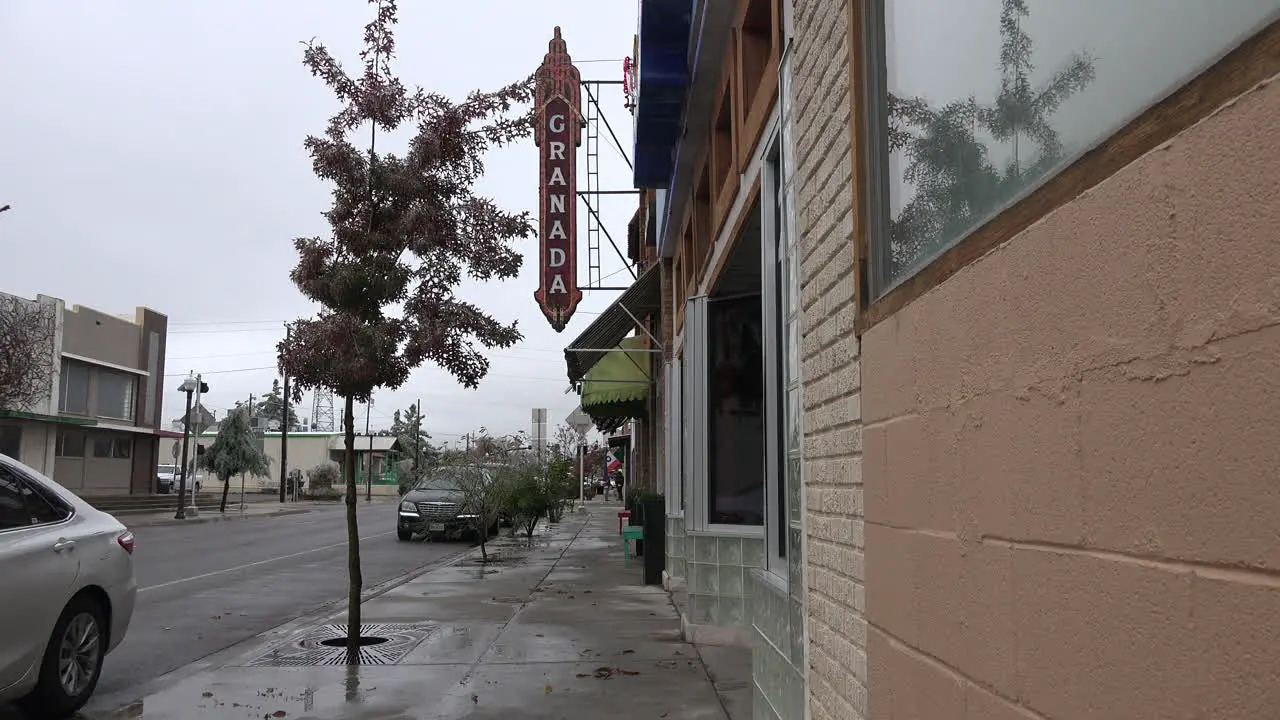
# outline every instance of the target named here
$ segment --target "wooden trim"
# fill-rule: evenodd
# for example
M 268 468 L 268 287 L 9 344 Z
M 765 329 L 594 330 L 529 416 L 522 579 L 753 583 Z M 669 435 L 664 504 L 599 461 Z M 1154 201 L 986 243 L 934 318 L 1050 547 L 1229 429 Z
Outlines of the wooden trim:
M 712 250 L 717 233 L 714 225 L 714 181 L 710 155 L 709 144 L 695 168 L 693 191 L 690 197 L 690 204 L 692 220 L 693 251 L 689 265 L 690 273 L 700 276 L 706 267 L 707 260 Z M 704 190 L 706 195 L 705 206 L 699 196 Z
M 761 175 L 757 173 L 755 179 L 747 192 L 740 212 L 735 220 L 731 231 L 726 240 L 725 250 L 721 253 L 715 265 L 707 275 L 707 281 L 708 293 L 715 284 L 723 270 L 728 258 L 736 245 L 744 223 L 749 216 L 751 207 L 759 198 L 761 190 Z
M 710 164 L 712 174 L 711 213 L 710 234 L 713 238 L 717 236 L 739 188 L 741 169 L 739 146 L 740 129 L 737 116 L 740 96 L 737 91 L 735 54 L 731 46 L 726 52 L 724 63 L 725 73 L 721 80 L 720 88 L 717 93 L 712 120 L 708 128 L 709 138 L 708 147 L 712 149 Z M 717 140 L 717 123 L 720 118 L 719 111 L 727 97 L 728 102 L 729 142 L 726 161 L 728 166 L 724 178 L 715 177 L 716 166 L 720 163 L 719 153 L 715 151 Z
M 750 105 L 746 105 L 747 90 L 742 70 L 744 66 L 742 29 L 751 0 L 742 0 L 735 21 L 732 45 L 735 49 L 736 61 L 734 74 L 737 90 L 739 111 L 738 146 L 740 167 L 746 167 L 749 163 L 778 96 L 778 68 L 780 63 L 783 28 L 779 26 L 780 17 L 779 2 L 792 0 L 769 0 L 771 24 L 770 39 L 770 51 Z
M 775 47 L 766 64 L 765 76 L 761 81 L 752 105 L 743 116 L 739 144 L 740 154 L 745 164 L 750 159 L 777 100 L 778 92 L 778 75 L 777 71 L 781 57 L 780 51 Z
M 866 137 L 866 85 L 864 71 L 863 28 L 866 0 L 849 0 L 847 5 L 849 98 L 850 113 L 849 118 L 852 208 L 853 212 L 853 234 L 852 241 L 855 307 L 860 313 L 868 307 L 871 295 L 867 286 L 868 274 L 870 231 L 867 209 L 870 204 L 866 193 L 867 159 L 862 140 Z M 855 334 L 861 335 L 861 323 L 855 323 Z
M 857 333 L 880 323 L 991 250 L 1015 237 L 1034 223 L 1068 203 L 1265 80 L 1280 72 L 1280 21 L 1272 23 L 1226 55 L 1221 60 L 1153 106 L 1022 199 L 1006 209 L 865 309 L 858 318 Z

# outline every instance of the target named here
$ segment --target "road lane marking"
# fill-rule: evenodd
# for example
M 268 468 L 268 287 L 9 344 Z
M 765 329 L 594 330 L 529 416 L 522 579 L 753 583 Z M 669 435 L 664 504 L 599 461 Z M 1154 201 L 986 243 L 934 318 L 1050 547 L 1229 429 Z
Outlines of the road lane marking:
M 139 589 L 138 593 L 177 585 L 188 582 L 207 578 L 254 567 L 260 566 L 287 559 L 347 545 L 347 541 L 344 541 L 320 547 L 245 564 L 157 584 Z M 375 538 L 392 534 L 394 530 L 360 538 L 361 542 Z

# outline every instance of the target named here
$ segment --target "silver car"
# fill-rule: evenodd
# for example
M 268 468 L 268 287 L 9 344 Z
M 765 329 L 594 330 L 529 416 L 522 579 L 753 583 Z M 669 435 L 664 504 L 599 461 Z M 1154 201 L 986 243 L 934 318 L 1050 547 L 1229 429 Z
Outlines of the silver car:
M 70 716 L 87 702 L 98 682 L 105 655 L 121 643 L 130 624 L 137 593 L 132 554 L 134 537 L 117 519 L 96 509 L 41 474 L 0 453 L 0 583 L 0 705 L 15 701 L 33 717 L 58 718 Z

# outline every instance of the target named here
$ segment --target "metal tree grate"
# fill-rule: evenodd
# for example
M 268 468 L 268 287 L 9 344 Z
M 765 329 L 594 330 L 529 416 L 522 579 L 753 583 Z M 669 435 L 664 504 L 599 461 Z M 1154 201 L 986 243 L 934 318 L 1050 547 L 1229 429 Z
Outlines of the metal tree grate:
M 276 647 L 247 663 L 252 667 L 279 667 L 334 666 L 347 664 L 347 649 L 341 646 L 333 647 L 322 644 L 326 640 L 346 638 L 347 628 L 346 624 L 326 624 L 301 638 Z M 386 638 L 385 642 L 360 648 L 359 663 L 363 665 L 389 665 L 397 663 L 431 634 L 435 626 L 428 624 L 385 623 L 381 624 L 362 624 L 360 636 Z

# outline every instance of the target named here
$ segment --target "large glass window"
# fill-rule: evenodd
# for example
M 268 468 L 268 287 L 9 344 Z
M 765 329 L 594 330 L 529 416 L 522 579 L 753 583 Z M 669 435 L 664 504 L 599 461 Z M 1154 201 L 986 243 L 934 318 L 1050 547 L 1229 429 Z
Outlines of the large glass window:
M 20 459 L 20 455 L 22 436 L 22 427 L 18 425 L 10 425 L 4 424 L 0 426 L 0 453 L 15 459 Z
M 58 457 L 75 458 L 83 458 L 85 453 L 85 431 L 73 429 L 59 429 L 56 444 L 56 453 Z
M 887 152 L 888 216 L 875 239 L 875 291 L 881 293 L 922 266 L 1194 76 L 1280 14 L 1280 0 L 1232 0 L 1228 2 L 1149 0 L 969 0 L 960 3 L 929 0 L 880 0 L 872 5 L 869 28 L 885 31 L 868 45 L 885 56 L 882 76 L 870 78 L 870 96 L 884 108 L 879 116 L 882 152 Z
M 103 370 L 97 370 L 97 389 L 96 414 L 101 417 L 120 419 L 132 419 L 134 410 L 134 402 L 137 379 L 134 375 Z
M 800 573 L 803 563 L 803 510 L 800 351 L 801 310 L 798 242 L 794 214 L 794 160 L 790 141 L 789 102 L 784 100 L 784 111 L 779 133 L 772 140 L 765 162 L 762 190 L 766 199 L 764 226 L 763 263 L 767 270 L 765 315 L 771 353 L 767 359 L 769 440 L 768 447 L 769 497 L 773 499 L 767 518 L 770 554 L 768 569 L 787 579 L 792 593 L 797 597 L 802 595 L 803 585 Z M 782 83 L 784 92 L 790 90 L 785 65 Z
M 764 387 L 761 300 L 759 292 L 726 299 L 710 299 L 707 310 L 708 360 L 708 522 L 712 524 L 764 525 Z
M 130 436 L 116 435 L 99 434 L 93 438 L 93 456 L 97 458 L 130 459 L 133 441 Z
M 89 383 L 90 371 L 86 365 L 72 361 L 63 360 L 61 366 L 60 382 L 59 411 L 74 414 L 87 415 L 89 403 Z

